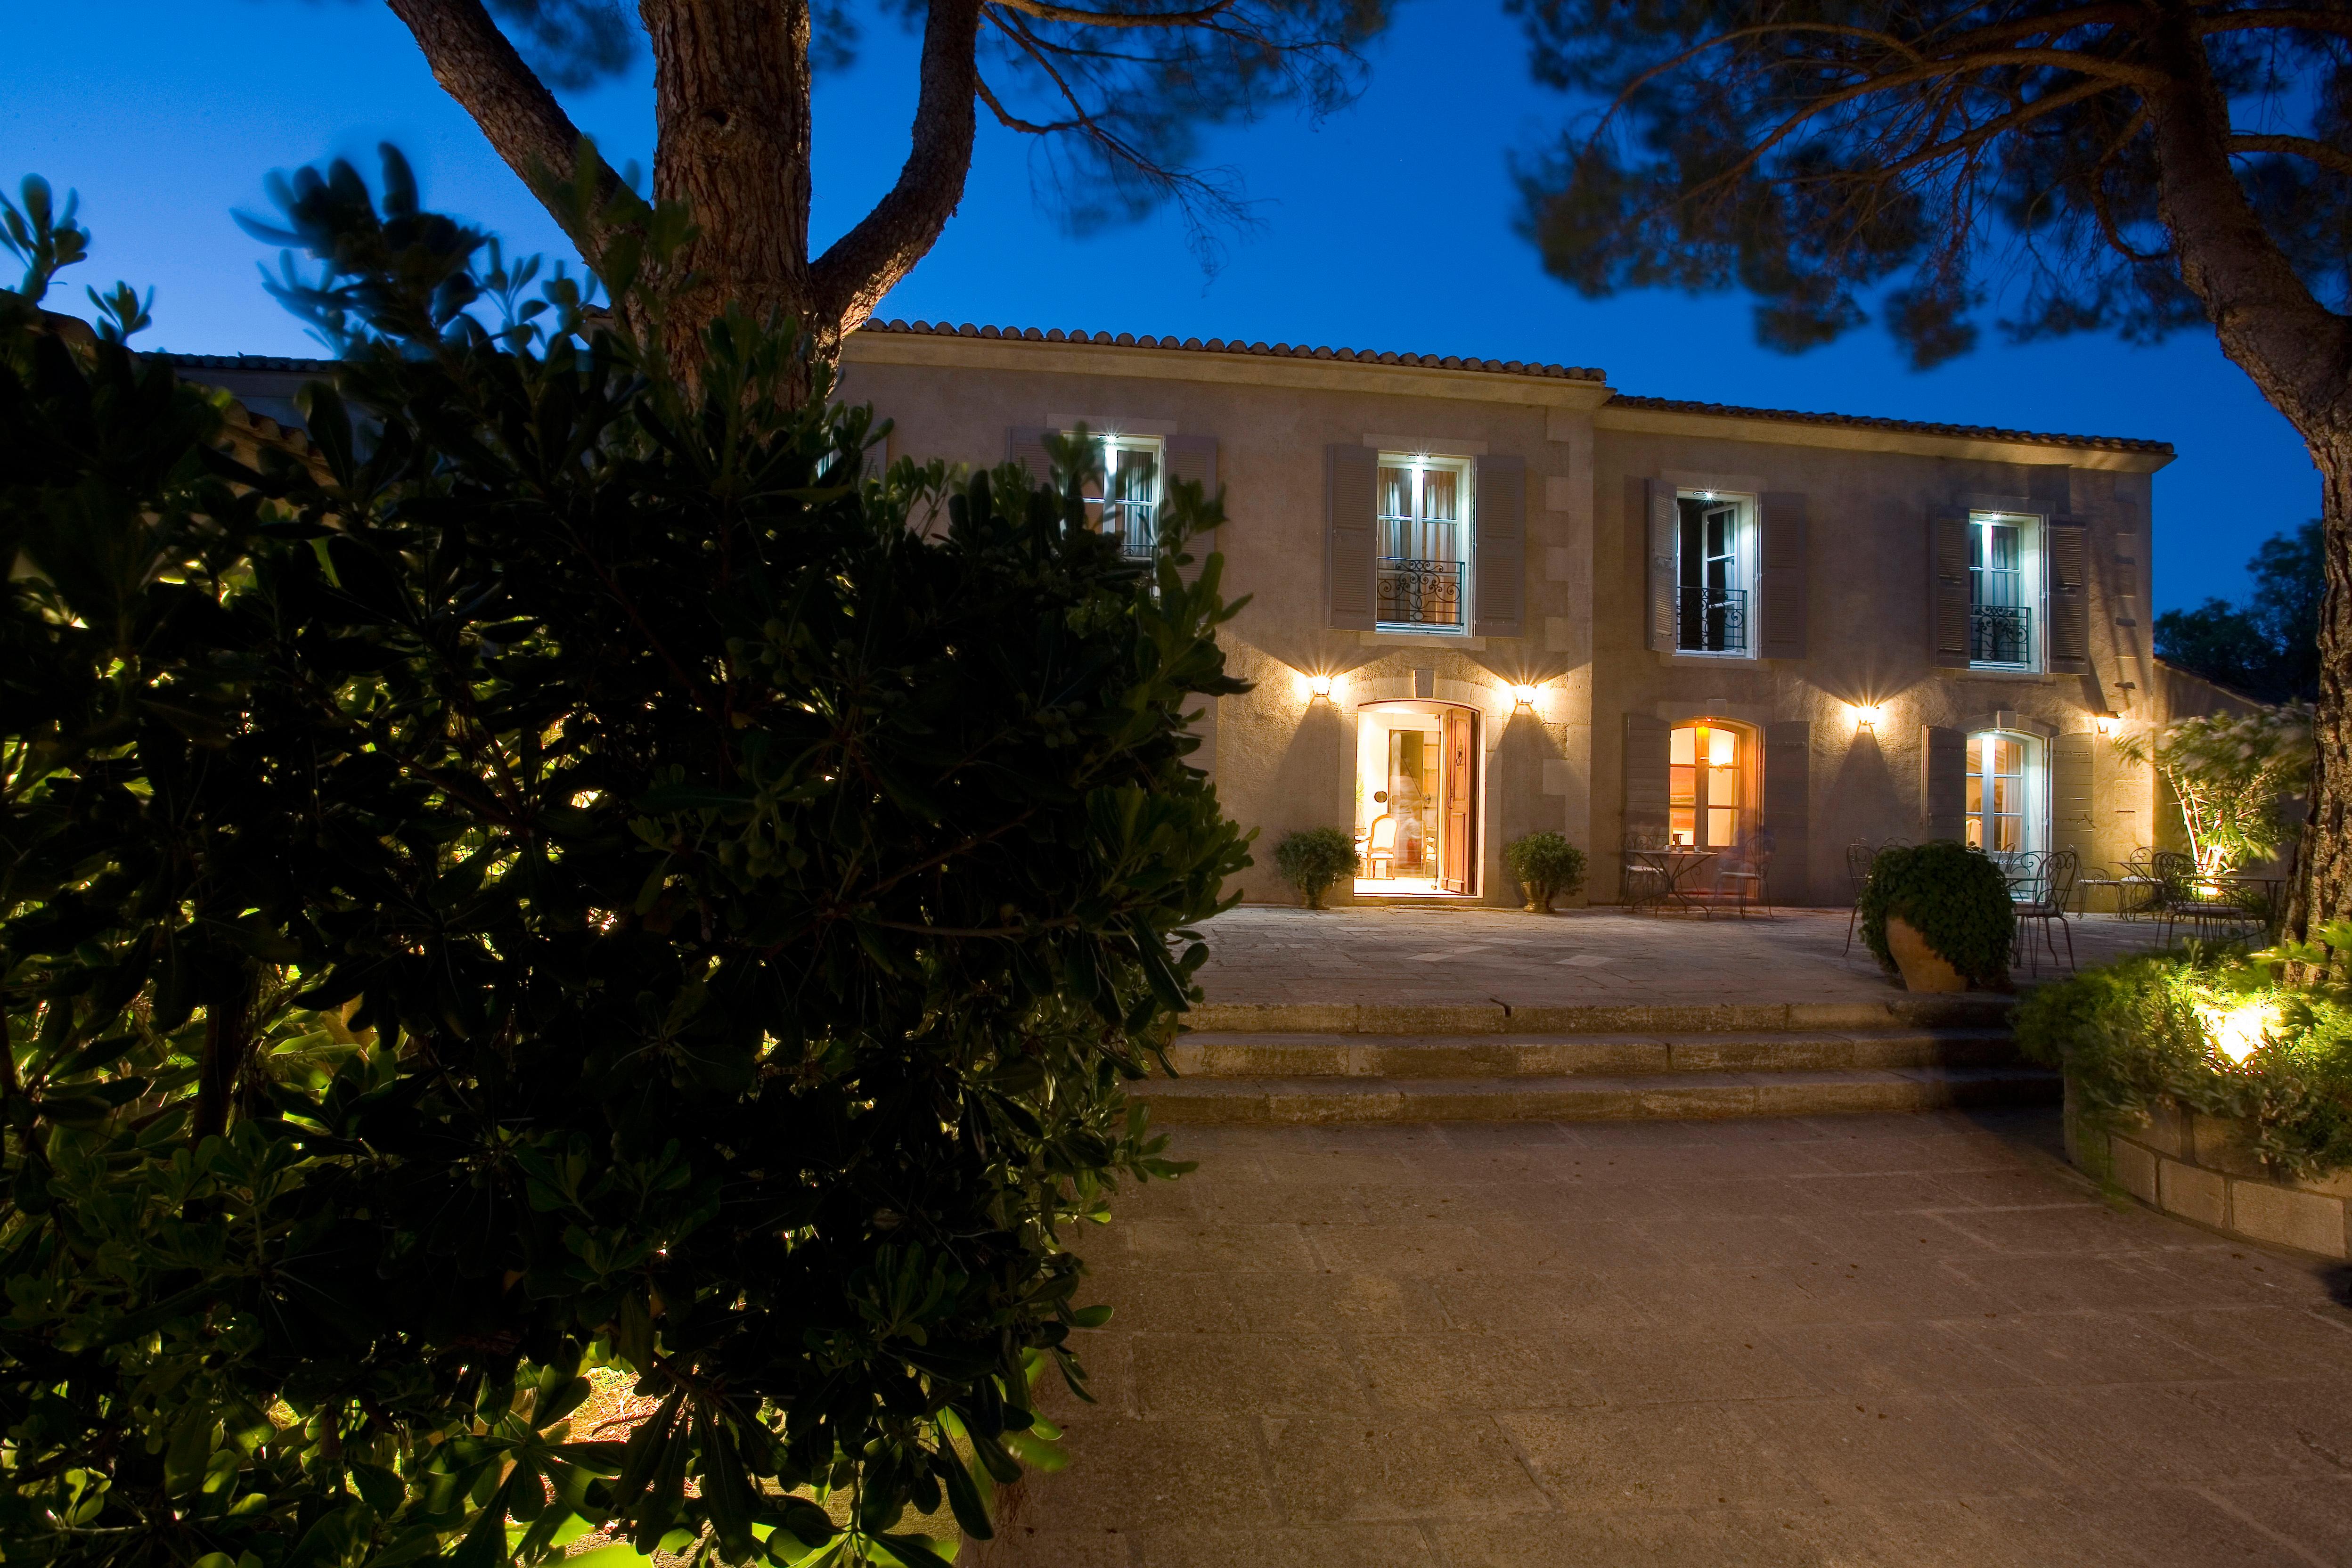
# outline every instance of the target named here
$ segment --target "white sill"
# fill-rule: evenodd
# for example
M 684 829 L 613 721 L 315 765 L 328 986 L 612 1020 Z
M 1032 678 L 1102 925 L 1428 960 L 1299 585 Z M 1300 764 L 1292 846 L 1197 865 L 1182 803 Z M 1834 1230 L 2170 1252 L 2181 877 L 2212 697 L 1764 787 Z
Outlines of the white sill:
M 1752 655 L 1744 653 L 1715 653 L 1683 650 L 1654 650 L 1661 662 L 1668 666 L 1699 667 L 1748 666 L 1760 665 L 1763 661 Z
M 1947 667 L 1941 672 L 1954 679 L 1986 679 L 1999 680 L 2040 682 L 2052 679 L 2047 671 L 2007 666 L 1971 665 L 1965 668 Z
M 1371 631 L 1359 632 L 1362 644 L 1368 646 L 1409 646 L 1461 648 L 1482 650 L 1486 647 L 1487 638 L 1457 632 L 1414 632 L 1381 628 Z

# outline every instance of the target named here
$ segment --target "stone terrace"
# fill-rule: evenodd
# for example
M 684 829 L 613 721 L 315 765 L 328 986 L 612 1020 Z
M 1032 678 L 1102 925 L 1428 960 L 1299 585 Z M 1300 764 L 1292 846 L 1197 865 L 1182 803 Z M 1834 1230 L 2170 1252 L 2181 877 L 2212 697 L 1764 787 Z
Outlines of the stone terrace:
M 1322 910 L 1251 905 L 1229 911 L 1205 926 L 1211 957 L 1202 978 L 1211 1004 L 1462 1004 L 1493 1000 L 1519 1006 L 1643 1003 L 1881 1001 L 1897 993 L 1856 935 L 1851 953 L 1844 951 L 1847 910 L 1782 910 L 1771 920 L 1637 915 L 1601 907 L 1543 917 L 1496 910 L 1362 906 Z M 2073 921 L 2076 960 L 2085 966 L 2158 944 L 2159 925 L 2095 915 Z M 2029 981 L 2021 937 L 2018 978 Z M 2044 952 L 2038 973 L 2047 978 L 2054 968 Z
M 1078 1336 L 1100 1403 L 1051 1399 L 1075 1457 L 1068 1472 L 1036 1479 L 999 1542 L 977 1559 L 990 1568 L 1228 1568 L 1236 1564 L 1421 1568 L 1746 1564 L 2005 1567 L 2352 1563 L 2352 1333 L 2336 1275 L 2102 1198 L 2056 1157 L 2054 1112 L 1706 1122 L 1177 1130 L 1196 1173 L 1118 1196 L 1116 1221 L 1086 1241 L 1096 1272 L 1085 1298 L 1117 1305 L 1111 1327 Z

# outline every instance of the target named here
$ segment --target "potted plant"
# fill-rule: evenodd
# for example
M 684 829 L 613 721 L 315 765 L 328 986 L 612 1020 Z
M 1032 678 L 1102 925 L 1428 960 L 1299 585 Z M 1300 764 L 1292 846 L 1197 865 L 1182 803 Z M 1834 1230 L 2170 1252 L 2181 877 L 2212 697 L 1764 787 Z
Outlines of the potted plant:
M 1556 898 L 1572 895 L 1582 889 L 1587 869 L 1585 854 L 1558 831 L 1542 831 L 1524 835 L 1507 845 L 1504 854 L 1507 868 L 1525 893 L 1527 912 L 1551 913 Z
M 1885 969 L 1900 975 L 1908 990 L 1955 992 L 1975 987 L 2006 988 L 2015 916 L 2006 878 L 2000 868 L 1975 847 L 1949 840 L 1883 849 L 1874 859 L 1861 905 L 1864 939 Z
M 1307 908 L 1320 910 L 1324 891 L 1337 880 L 1354 876 L 1361 864 L 1352 838 L 1341 828 L 1328 826 L 1295 831 L 1286 836 L 1276 847 L 1275 860 L 1278 875 L 1299 890 Z

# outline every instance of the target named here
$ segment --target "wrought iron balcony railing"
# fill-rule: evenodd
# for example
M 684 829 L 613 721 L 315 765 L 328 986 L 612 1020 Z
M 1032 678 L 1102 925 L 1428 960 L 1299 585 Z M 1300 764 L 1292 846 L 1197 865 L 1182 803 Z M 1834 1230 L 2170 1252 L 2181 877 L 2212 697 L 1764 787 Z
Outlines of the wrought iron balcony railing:
M 1676 589 L 1676 647 L 1683 650 L 1708 652 L 1746 652 L 1748 639 L 1748 596 L 1746 591 L 1698 586 L 1681 586 Z
M 1461 562 L 1381 556 L 1377 563 L 1377 620 L 1380 624 L 1454 628 L 1464 625 L 1463 566 Z
M 2032 610 L 2023 607 L 1973 605 L 1970 609 L 1970 658 L 1972 663 L 2021 666 L 2032 664 Z

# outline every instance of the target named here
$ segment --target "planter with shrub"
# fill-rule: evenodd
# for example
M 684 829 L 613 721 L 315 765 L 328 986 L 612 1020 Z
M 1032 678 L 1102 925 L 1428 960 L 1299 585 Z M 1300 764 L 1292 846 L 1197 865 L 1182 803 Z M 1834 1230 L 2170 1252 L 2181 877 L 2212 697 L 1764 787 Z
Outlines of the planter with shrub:
M 1949 840 L 1883 849 L 1874 861 L 1861 906 L 1864 940 L 1884 968 L 1903 977 L 1906 988 L 1916 991 L 1955 991 L 1976 987 L 2006 988 L 2015 917 L 2006 879 L 2000 868 L 1976 848 Z
M 1360 862 L 1352 838 L 1341 828 L 1328 826 L 1291 832 L 1277 844 L 1275 853 L 1276 868 L 1282 878 L 1299 891 L 1307 908 L 1320 910 L 1324 892 L 1336 882 L 1357 874 Z
M 1545 831 L 1528 834 L 1507 844 L 1504 854 L 1507 868 L 1525 893 L 1527 911 L 1550 913 L 1555 899 L 1572 896 L 1582 889 L 1587 872 L 1585 853 L 1558 832 Z
M 2063 1069 L 2066 1081 L 2068 1152 L 2079 1166 L 2161 1210 L 2259 1242 L 2345 1259 L 2352 1248 L 2352 990 L 2331 978 L 2296 984 L 2281 978 L 2286 964 L 2314 951 L 2292 945 L 2253 955 L 2210 949 L 2134 958 L 2037 990 L 2019 1010 L 2017 1035 L 2029 1058 Z M 2339 953 L 2352 947 L 2352 927 L 2336 926 L 2321 935 Z

